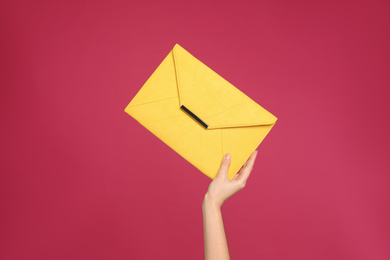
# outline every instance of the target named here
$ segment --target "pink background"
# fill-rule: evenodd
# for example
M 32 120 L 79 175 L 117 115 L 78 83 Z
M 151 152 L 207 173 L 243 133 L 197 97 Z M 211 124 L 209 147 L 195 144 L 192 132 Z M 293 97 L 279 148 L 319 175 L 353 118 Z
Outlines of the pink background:
M 278 118 L 277 124 L 259 147 L 258 157 L 246 187 L 227 201 L 222 208 L 226 233 L 232 259 L 390 259 L 389 122 L 390 72 L 390 5 L 388 1 L 210 1 L 79 1 L 3 1 L 0 5 L 1 50 L 0 239 L 0 259 L 202 259 L 204 254 L 201 204 L 210 180 L 126 113 L 124 109 L 175 44 L 179 44 Z

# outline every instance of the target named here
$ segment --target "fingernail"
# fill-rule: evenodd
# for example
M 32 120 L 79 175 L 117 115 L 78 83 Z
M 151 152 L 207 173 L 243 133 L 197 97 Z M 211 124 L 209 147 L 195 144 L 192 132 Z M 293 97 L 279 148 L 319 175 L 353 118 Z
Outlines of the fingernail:
M 226 159 L 230 159 L 231 155 L 232 154 L 228 153 L 226 155 Z

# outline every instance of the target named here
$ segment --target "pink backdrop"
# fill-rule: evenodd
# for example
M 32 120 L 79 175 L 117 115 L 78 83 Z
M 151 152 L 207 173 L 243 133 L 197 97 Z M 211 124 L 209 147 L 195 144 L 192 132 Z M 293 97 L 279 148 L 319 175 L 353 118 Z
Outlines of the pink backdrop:
M 127 114 L 123 110 L 174 45 L 178 43 L 277 117 L 277 124 L 259 147 L 258 159 L 246 187 L 227 201 L 222 208 L 227 238 L 232 259 L 390 259 L 389 122 L 390 72 L 390 5 L 388 1 L 242 1 L 238 3 L 231 1 L 77 1 L 4 1 L 0 4 L 1 52 L 1 114 L 0 245 L 0 259 L 203 259 L 203 233 L 201 204 L 210 180 Z

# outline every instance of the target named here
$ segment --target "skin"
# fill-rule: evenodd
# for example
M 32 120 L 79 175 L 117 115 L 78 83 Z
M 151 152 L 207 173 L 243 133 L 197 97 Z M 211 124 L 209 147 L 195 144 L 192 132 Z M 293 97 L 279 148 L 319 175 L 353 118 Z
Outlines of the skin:
M 217 175 L 210 184 L 204 198 L 202 205 L 203 218 L 204 238 L 205 260 L 230 260 L 228 248 L 224 228 L 221 211 L 221 207 L 226 200 L 233 195 L 244 188 L 247 180 L 253 168 L 258 151 L 257 150 L 252 153 L 239 172 L 230 180 L 227 175 L 231 160 L 229 153 L 225 154 L 222 160 L 220 169 Z

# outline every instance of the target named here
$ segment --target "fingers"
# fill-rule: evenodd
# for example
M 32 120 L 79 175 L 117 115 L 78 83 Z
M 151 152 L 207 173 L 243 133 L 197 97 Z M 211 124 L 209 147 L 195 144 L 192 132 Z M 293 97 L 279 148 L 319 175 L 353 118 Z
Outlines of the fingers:
M 238 182 L 241 182 L 246 183 L 247 179 L 248 179 L 251 172 L 253 168 L 255 160 L 257 156 L 258 151 L 257 150 L 253 152 L 242 168 L 239 174 L 236 175 L 233 179 Z
M 247 164 L 248 160 L 247 160 L 242 167 L 241 167 L 239 172 L 234 176 L 232 180 L 234 181 L 235 180 L 239 177 L 241 172 L 242 172 L 242 169 L 245 168 L 246 164 Z
M 231 155 L 232 154 L 229 153 L 225 154 L 225 155 L 222 160 L 220 169 L 218 175 L 224 175 L 222 176 L 227 177 L 228 170 L 230 166 L 231 160 Z

